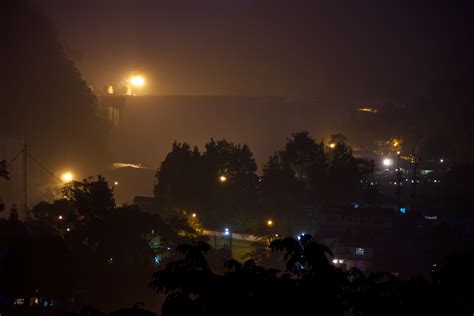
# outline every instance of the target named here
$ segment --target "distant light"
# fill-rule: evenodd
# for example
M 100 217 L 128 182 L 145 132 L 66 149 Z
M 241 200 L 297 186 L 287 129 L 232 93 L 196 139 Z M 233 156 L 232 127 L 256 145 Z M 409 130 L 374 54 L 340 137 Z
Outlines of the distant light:
M 69 171 L 64 172 L 61 176 L 61 180 L 65 183 L 71 183 L 69 182 L 73 181 L 74 177 L 73 173 Z
M 69 232 L 70 232 L 70 228 L 67 228 L 66 231 Z
M 332 150 L 333 149 L 336 147 L 336 143 L 330 143 L 329 146 Z
M 275 237 L 279 237 L 279 235 L 277 234 L 275 234 Z
M 141 169 L 145 169 L 146 168 L 142 165 L 140 164 L 126 163 L 120 162 L 116 162 L 112 164 L 112 166 L 114 169 L 127 168 Z
M 332 262 L 333 264 L 337 264 L 338 263 L 338 259 L 333 259 Z
M 161 257 L 160 255 L 156 255 L 154 258 L 154 263 L 158 265 L 161 263 Z
M 63 218 L 62 214 L 61 216 L 60 214 L 58 217 L 59 220 L 62 220 Z
M 225 228 L 224 234 L 227 235 L 231 234 L 230 233 L 229 228 Z
M 400 207 L 399 209 L 400 213 L 405 214 L 406 214 L 406 210 L 408 210 L 404 207 Z
M 194 212 L 192 215 L 193 218 L 196 218 L 197 216 L 196 212 L 195 214 Z
M 444 163 L 444 159 L 442 157 L 439 161 L 440 163 Z
M 341 264 L 345 262 L 341 259 L 339 259 L 338 262 L 339 263 Z
M 398 142 L 394 142 L 393 145 L 393 147 L 396 147 L 400 144 Z
M 116 180 L 114 183 L 115 186 L 118 186 L 119 184 L 118 180 L 117 182 Z
M 365 107 L 361 107 L 363 108 L 359 108 L 358 111 L 361 112 L 377 113 L 378 111 L 379 110 L 375 108 Z
M 223 183 L 227 181 L 227 177 L 223 175 L 222 174 L 219 178 L 219 180 L 222 184 Z
M 267 222 L 268 227 L 269 226 L 272 226 L 273 224 L 273 222 L 270 218 Z
M 384 166 L 388 167 L 393 165 L 393 159 L 389 158 L 384 158 L 382 162 Z
M 107 93 L 110 94 L 114 94 L 114 90 L 112 85 L 109 85 L 107 89 Z
M 400 155 L 401 152 L 399 151 L 397 151 L 397 155 Z
M 130 79 L 130 83 L 135 86 L 143 86 L 145 84 L 145 80 L 144 79 L 142 76 L 132 76 Z

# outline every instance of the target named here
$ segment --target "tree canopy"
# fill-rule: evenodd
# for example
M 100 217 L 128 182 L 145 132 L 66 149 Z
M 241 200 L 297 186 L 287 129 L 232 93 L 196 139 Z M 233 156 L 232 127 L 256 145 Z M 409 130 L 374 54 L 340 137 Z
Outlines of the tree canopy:
M 83 162 L 100 161 L 104 156 L 103 151 L 99 157 L 99 148 L 104 149 L 105 131 L 105 124 L 97 115 L 97 103 L 95 97 L 75 66 L 66 54 L 50 21 L 28 0 L 8 0 L 2 2 L 0 25 L 0 33 L 4 43 L 1 56 L 3 60 L 0 82 L 2 100 L 0 120 L 0 133 L 19 138 L 23 138 L 33 153 L 48 165 L 57 165 L 64 162 L 65 148 L 70 156 Z
M 250 148 L 246 145 L 240 145 L 224 140 L 216 141 L 212 139 L 205 146 L 205 151 L 201 153 L 197 147 L 192 148 L 188 144 L 174 143 L 171 151 L 162 163 L 156 174 L 156 183 L 154 191 L 160 210 L 166 213 L 172 211 L 197 211 L 206 224 L 213 226 L 217 224 L 223 225 L 222 218 L 230 219 L 237 214 L 245 214 L 256 209 L 258 178 L 256 174 L 257 166 Z

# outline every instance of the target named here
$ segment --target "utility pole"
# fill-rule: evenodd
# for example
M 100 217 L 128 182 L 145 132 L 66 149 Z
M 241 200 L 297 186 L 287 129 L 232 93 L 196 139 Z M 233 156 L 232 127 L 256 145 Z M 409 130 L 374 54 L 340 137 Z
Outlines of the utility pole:
M 416 154 L 415 151 L 415 147 L 413 147 L 412 154 L 413 173 L 412 184 L 412 192 L 411 196 L 412 202 L 412 210 L 416 209 L 415 208 L 416 192 L 417 181 L 417 177 L 418 169 L 417 171 L 419 158 Z
M 27 192 L 27 188 L 28 190 L 27 183 L 27 146 L 25 140 L 24 142 L 22 151 L 23 153 L 22 157 L 23 159 L 23 168 L 22 189 L 23 209 L 25 222 L 28 218 L 28 213 L 27 206 L 28 208 L 27 197 L 28 199 Z

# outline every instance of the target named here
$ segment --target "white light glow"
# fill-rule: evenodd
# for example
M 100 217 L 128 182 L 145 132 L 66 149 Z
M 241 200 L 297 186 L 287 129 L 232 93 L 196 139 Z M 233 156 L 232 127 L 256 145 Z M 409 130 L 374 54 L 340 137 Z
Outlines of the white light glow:
M 384 158 L 382 162 L 384 166 L 388 167 L 393 165 L 393 159 L 389 158 Z

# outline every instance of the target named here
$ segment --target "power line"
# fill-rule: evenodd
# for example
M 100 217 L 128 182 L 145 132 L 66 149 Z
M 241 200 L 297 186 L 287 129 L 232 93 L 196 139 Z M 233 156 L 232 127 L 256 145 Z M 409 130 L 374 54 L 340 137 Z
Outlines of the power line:
M 20 150 L 16 156 L 7 164 L 7 168 L 17 160 L 23 152 L 23 148 L 22 150 Z
M 53 177 L 55 179 L 62 184 L 63 184 L 63 181 L 59 178 L 56 175 L 40 162 L 36 159 L 30 154 L 28 152 L 28 157 L 34 161 L 37 164 L 47 173 Z

